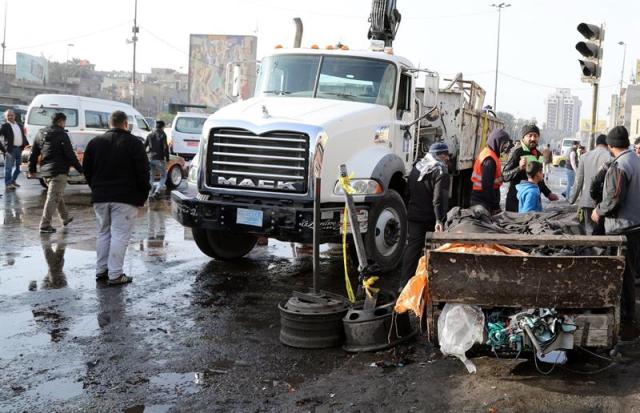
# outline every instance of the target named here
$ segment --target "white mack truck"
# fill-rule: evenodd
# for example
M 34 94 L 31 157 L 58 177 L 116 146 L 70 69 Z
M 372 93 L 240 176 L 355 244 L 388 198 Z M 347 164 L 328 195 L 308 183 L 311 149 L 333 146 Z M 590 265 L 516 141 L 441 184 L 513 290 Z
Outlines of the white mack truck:
M 350 174 L 358 216 L 369 258 L 385 272 L 400 264 L 407 235 L 405 196 L 406 178 L 414 163 L 423 156 L 431 143 L 441 141 L 448 143 L 451 154 L 450 171 L 453 175 L 450 205 L 468 205 L 471 189 L 470 177 L 474 160 L 490 131 L 503 125 L 491 112 L 483 110 L 484 90 L 472 81 L 465 81 L 460 74 L 441 89 L 437 73 L 417 69 L 409 60 L 393 54 L 391 47 L 400 19 L 393 0 L 373 1 L 369 38 L 373 40 L 371 50 L 355 51 L 339 46 L 330 51 L 313 48 L 277 49 L 261 61 L 255 97 L 223 107 L 205 121 L 199 152 L 192 164 L 186 193 L 172 191 L 172 214 L 182 225 L 192 228 L 193 238 L 201 251 L 212 258 L 226 260 L 238 259 L 250 252 L 260 236 L 291 242 L 311 243 L 313 227 L 314 178 L 321 177 L 321 211 L 320 238 L 322 242 L 339 242 L 344 196 L 338 181 L 340 164 L 346 164 Z M 419 72 L 425 72 L 425 82 L 420 88 L 417 84 Z

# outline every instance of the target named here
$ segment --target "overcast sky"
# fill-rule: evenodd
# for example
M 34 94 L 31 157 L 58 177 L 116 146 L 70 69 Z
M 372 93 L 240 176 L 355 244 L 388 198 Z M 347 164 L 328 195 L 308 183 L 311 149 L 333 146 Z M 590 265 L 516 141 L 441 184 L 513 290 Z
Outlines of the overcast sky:
M 616 93 L 622 68 L 623 47 L 617 44 L 620 40 L 628 43 L 624 78 L 627 83 L 640 53 L 640 0 L 513 0 L 510 7 L 503 11 L 497 108 L 521 117 L 536 117 L 541 124 L 544 120 L 544 99 L 556 87 L 568 87 L 583 100 L 582 117 L 589 117 L 591 102 L 590 86 L 580 82 L 578 54 L 574 47 L 580 36 L 576 29 L 578 22 L 606 23 L 606 32 L 602 86 L 599 103 L 601 117 L 606 115 L 612 93 Z M 189 33 L 258 35 L 258 58 L 269 52 L 276 44 L 292 45 L 294 34 L 293 17 L 302 17 L 304 25 L 303 46 L 315 43 L 323 45 L 341 42 L 357 49 L 366 48 L 370 0 L 199 0 L 138 0 L 139 36 L 137 66 L 139 71 L 148 71 L 152 67 L 169 67 L 186 72 L 188 68 Z M 8 0 L 7 46 L 6 63 L 14 63 L 16 51 L 45 56 L 51 60 L 64 61 L 67 57 L 89 59 L 100 70 L 131 70 L 133 48 L 125 42 L 131 33 L 135 0 L 55 0 Z M 395 52 L 408 58 L 415 64 L 437 71 L 444 77 L 459 72 L 481 84 L 487 91 L 487 102 L 492 103 L 496 51 L 497 13 L 490 5 L 492 1 L 472 0 L 429 1 L 424 0 L 396 0 L 403 17 L 394 47 Z

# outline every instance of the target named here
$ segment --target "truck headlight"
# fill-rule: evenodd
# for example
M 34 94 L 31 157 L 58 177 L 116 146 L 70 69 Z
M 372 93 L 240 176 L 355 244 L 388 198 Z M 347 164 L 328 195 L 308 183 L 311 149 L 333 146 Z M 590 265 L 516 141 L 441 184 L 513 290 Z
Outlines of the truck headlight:
M 371 195 L 380 194 L 383 192 L 381 184 L 377 181 L 373 179 L 350 179 L 350 185 L 353 190 L 353 195 Z M 343 189 L 339 181 L 337 181 L 334 187 L 334 191 L 333 191 L 335 195 L 343 195 L 344 193 Z
M 199 152 L 198 152 L 191 161 L 189 170 L 187 178 L 188 183 L 196 185 L 197 183 L 198 174 L 199 168 Z

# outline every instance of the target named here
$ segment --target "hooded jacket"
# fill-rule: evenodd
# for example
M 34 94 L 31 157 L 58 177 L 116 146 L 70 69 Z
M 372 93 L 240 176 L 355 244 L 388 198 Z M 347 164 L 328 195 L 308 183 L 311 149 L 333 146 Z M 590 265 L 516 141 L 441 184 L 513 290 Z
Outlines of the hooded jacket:
M 447 167 L 443 162 L 437 159 L 431 154 L 427 153 L 424 158 L 416 163 L 409 176 L 409 183 L 408 220 L 420 222 L 445 222 L 448 209 L 450 178 Z
M 543 212 L 541 197 L 541 192 L 538 185 L 528 181 L 523 181 L 516 185 L 517 193 L 517 198 L 519 202 L 518 207 L 518 213 L 533 212 Z
M 69 169 L 72 165 L 78 172 L 82 173 L 83 171 L 74 151 L 69 137 L 64 129 L 57 125 L 52 125 L 40 130 L 37 135 L 29 158 L 29 172 L 36 172 L 38 159 L 42 154 L 42 159 L 40 169 L 40 174 L 44 177 L 52 177 L 69 173 Z
M 518 207 L 517 190 L 516 188 L 517 184 L 524 180 L 527 180 L 527 176 L 525 171 L 519 167 L 520 159 L 524 156 L 532 156 L 537 158 L 542 156 L 537 149 L 529 149 L 521 140 L 513 148 L 506 162 L 503 166 L 503 180 L 510 183 L 507 193 L 505 211 L 517 212 Z M 552 192 L 546 185 L 543 179 L 538 185 L 542 194 L 548 197 Z
M 496 163 L 490 156 L 483 160 L 481 167 L 482 174 L 482 191 L 472 191 L 471 196 L 471 205 L 481 205 L 491 212 L 496 211 L 500 209 L 500 188 L 494 188 L 494 181 L 497 167 Z M 487 143 L 488 148 L 494 152 L 499 157 L 504 150 L 504 146 L 512 142 L 509 136 L 503 129 L 497 129 L 492 131 L 488 138 Z

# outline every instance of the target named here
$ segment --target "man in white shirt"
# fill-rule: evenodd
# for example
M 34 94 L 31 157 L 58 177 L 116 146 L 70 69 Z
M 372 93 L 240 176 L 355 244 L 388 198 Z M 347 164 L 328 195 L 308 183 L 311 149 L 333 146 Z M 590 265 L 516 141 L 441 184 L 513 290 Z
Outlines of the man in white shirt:
M 5 118 L 6 122 L 0 127 L 0 150 L 4 151 L 5 159 L 5 190 L 14 190 L 20 186 L 16 181 L 20 172 L 20 168 L 22 151 L 28 144 L 22 125 L 18 124 L 15 119 L 15 113 L 11 110 L 5 111 Z

